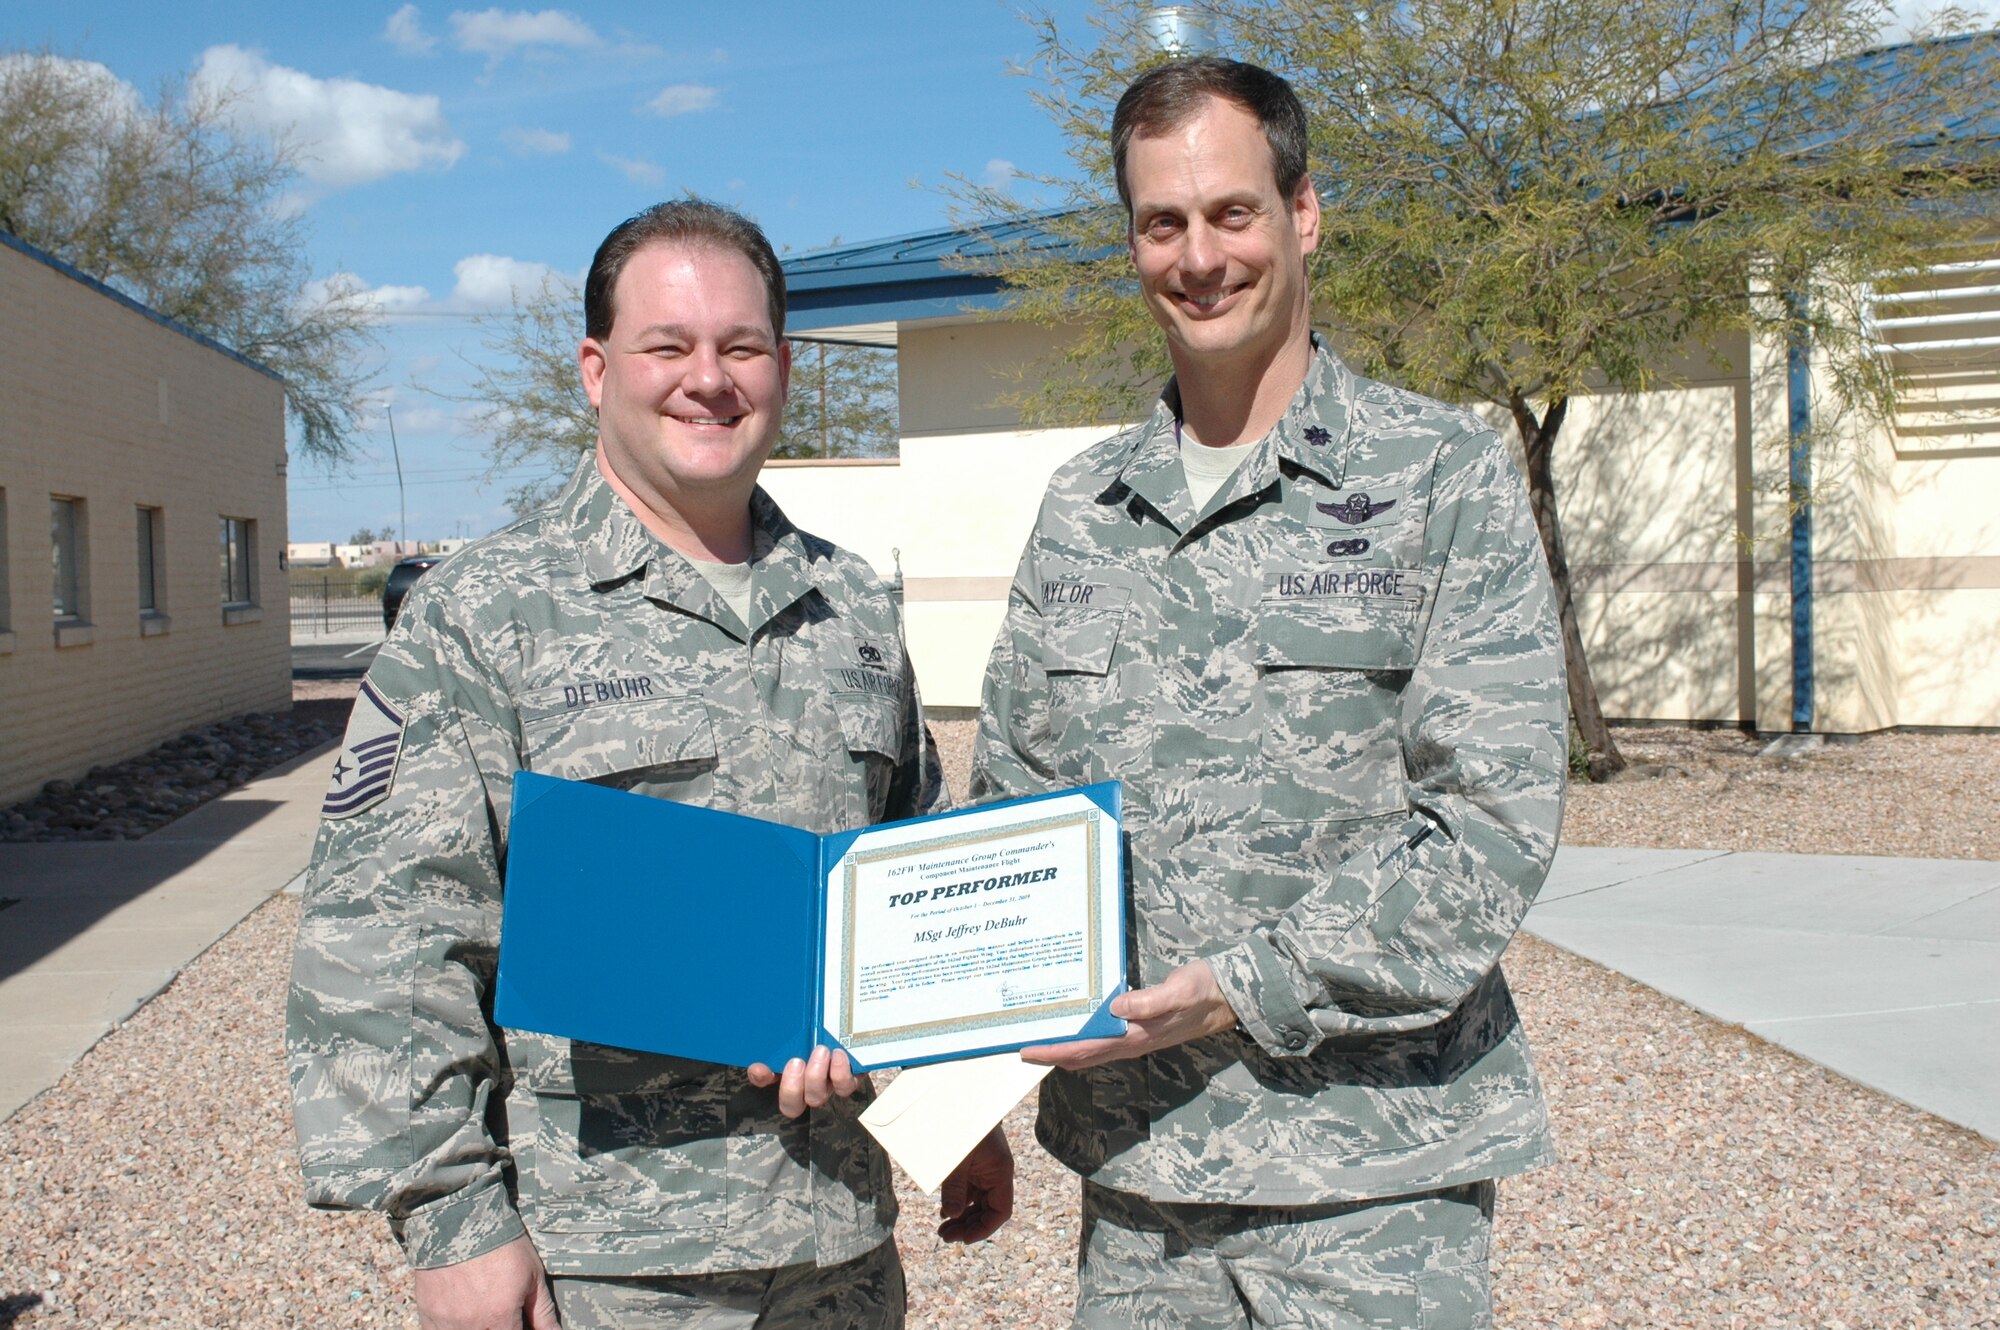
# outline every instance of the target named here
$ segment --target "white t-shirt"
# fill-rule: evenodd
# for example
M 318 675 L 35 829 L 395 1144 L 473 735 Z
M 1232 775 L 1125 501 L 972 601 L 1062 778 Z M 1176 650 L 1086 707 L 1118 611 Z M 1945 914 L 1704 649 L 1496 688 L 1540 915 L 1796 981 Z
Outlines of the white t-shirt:
M 1260 440 L 1230 446 L 1214 447 L 1203 445 L 1183 426 L 1178 432 L 1181 458 L 1189 491 L 1197 511 L 1205 507 L 1214 494 L 1220 489 Z
M 750 620 L 751 572 L 749 563 L 718 563 L 691 557 L 689 561 L 711 586 L 736 613 L 743 624 L 747 626 Z

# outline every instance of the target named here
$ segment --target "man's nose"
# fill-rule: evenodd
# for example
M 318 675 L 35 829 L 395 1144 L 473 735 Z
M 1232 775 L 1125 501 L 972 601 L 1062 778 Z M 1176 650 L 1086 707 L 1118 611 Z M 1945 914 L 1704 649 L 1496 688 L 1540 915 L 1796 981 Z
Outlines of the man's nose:
M 1179 258 L 1179 265 L 1185 278 L 1207 278 L 1219 273 L 1226 265 L 1226 257 L 1217 231 L 1202 219 L 1196 218 L 1188 224 Z
M 726 391 L 733 385 L 726 363 L 715 347 L 699 346 L 691 351 L 684 380 L 687 391 L 695 393 L 714 394 Z

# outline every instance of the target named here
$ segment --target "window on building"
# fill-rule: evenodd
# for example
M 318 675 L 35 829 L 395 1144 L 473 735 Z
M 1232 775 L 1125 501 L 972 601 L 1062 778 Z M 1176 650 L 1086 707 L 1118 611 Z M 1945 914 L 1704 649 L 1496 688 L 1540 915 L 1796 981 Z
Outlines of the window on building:
M 87 589 L 84 561 L 87 545 L 83 500 L 69 497 L 51 496 L 51 517 L 53 608 L 56 619 L 81 621 L 87 618 L 85 596 Z
M 225 606 L 244 606 L 254 603 L 254 590 L 252 574 L 254 559 L 254 520 L 224 516 L 219 522 L 222 596 Z
M 794 338 L 789 392 L 780 437 L 772 455 L 775 459 L 896 459 L 899 452 L 898 360 L 896 348 L 837 341 L 831 342 Z
M 138 580 L 138 607 L 142 613 L 156 613 L 162 610 L 157 571 L 161 561 L 162 533 L 160 509 L 142 506 L 136 509 L 136 549 Z

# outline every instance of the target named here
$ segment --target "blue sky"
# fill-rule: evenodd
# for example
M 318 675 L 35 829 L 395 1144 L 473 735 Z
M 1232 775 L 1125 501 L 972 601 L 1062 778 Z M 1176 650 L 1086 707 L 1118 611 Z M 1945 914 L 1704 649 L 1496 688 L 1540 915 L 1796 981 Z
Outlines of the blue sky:
M 572 9 L 469 7 L 392 0 L 297 7 L 233 0 L 76 0 L 61 4 L 0 0 L 0 44 L 95 62 L 147 94 L 179 74 L 227 85 L 244 129 L 290 135 L 306 160 L 294 198 L 312 232 L 311 265 L 320 280 L 344 275 L 374 291 L 381 310 L 378 397 L 393 410 L 413 539 L 482 534 L 504 521 L 510 476 L 481 484 L 487 457 L 461 406 L 421 390 L 463 391 L 483 350 L 476 315 L 507 309 L 511 290 L 537 288 L 545 272 L 578 275 L 609 227 L 645 205 L 689 190 L 734 204 L 760 220 L 781 249 L 803 250 L 936 228 L 949 222 L 948 176 L 1002 183 L 1011 173 L 1068 174 L 1061 141 L 1030 95 L 1037 84 L 1007 72 L 1035 49 L 1023 10 L 1051 13 L 1064 32 L 1088 39 L 1089 0 L 892 0 L 864 5 L 805 0 L 630 4 L 620 0 Z M 299 462 L 291 473 L 291 539 L 343 540 L 359 527 L 398 527 L 398 494 L 385 418 L 371 419 L 352 464 L 332 476 Z M 1899 0 L 1885 34 L 1929 8 L 1936 0 Z M 1973 0 L 1986 23 L 2000 15 L 2000 0 Z
M 1033 53 L 1033 33 L 1019 16 L 1031 0 L 948 0 L 944 3 L 605 3 L 565 10 L 387 3 L 293 6 L 196 0 L 84 0 L 78 4 L 0 4 L 0 44 L 97 62 L 148 95 L 165 79 L 188 73 L 230 86 L 244 128 L 290 134 L 307 157 L 295 199 L 311 231 L 314 275 L 349 274 L 377 292 L 382 309 L 380 394 L 393 408 L 412 538 L 483 534 L 505 520 L 506 478 L 483 486 L 484 448 L 457 418 L 464 409 L 418 389 L 460 390 L 482 350 L 475 314 L 505 308 L 514 285 L 536 286 L 545 270 L 577 275 L 608 228 L 646 204 L 690 190 L 740 207 L 761 221 L 778 247 L 798 250 L 929 229 L 949 222 L 948 175 L 1004 181 L 1010 172 L 1066 173 L 1061 141 L 1030 97 L 1034 81 L 1007 73 Z M 330 476 L 299 462 L 291 470 L 291 539 L 344 541 L 355 528 L 398 525 L 398 497 L 385 422 L 373 421 L 350 468 Z M 1083 33 L 1090 6 L 1083 0 L 1032 0 L 1066 30 Z

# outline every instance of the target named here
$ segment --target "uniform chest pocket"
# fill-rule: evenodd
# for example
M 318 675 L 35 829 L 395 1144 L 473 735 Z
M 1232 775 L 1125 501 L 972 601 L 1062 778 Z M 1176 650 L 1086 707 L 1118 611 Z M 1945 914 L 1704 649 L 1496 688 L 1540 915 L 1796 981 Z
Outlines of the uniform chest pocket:
M 528 769 L 549 775 L 628 788 L 648 784 L 679 784 L 712 773 L 718 754 L 707 708 L 693 695 L 673 694 L 603 706 L 594 706 L 525 720 L 523 738 Z
M 1055 741 L 1058 774 L 1063 780 L 1081 783 L 1096 778 L 1098 728 L 1108 723 L 1117 697 L 1117 674 L 1112 665 L 1126 616 L 1125 608 L 1087 609 L 1063 608 L 1044 613 L 1041 654 L 1047 683 L 1049 721 Z
M 1042 626 L 1042 657 L 1045 671 L 1051 675 L 1060 673 L 1104 676 L 1108 673 L 1125 617 L 1124 608 L 1094 610 L 1064 610 L 1045 614 Z
M 891 698 L 862 693 L 836 693 L 832 699 L 845 747 L 851 752 L 876 755 L 893 761 L 899 752 L 902 723 L 902 706 L 900 698 Z
M 1256 647 L 1264 718 L 1262 741 L 1263 818 L 1270 822 L 1331 822 L 1400 813 L 1408 808 L 1399 719 L 1402 696 L 1417 658 L 1415 610 L 1265 605 L 1258 618 Z

